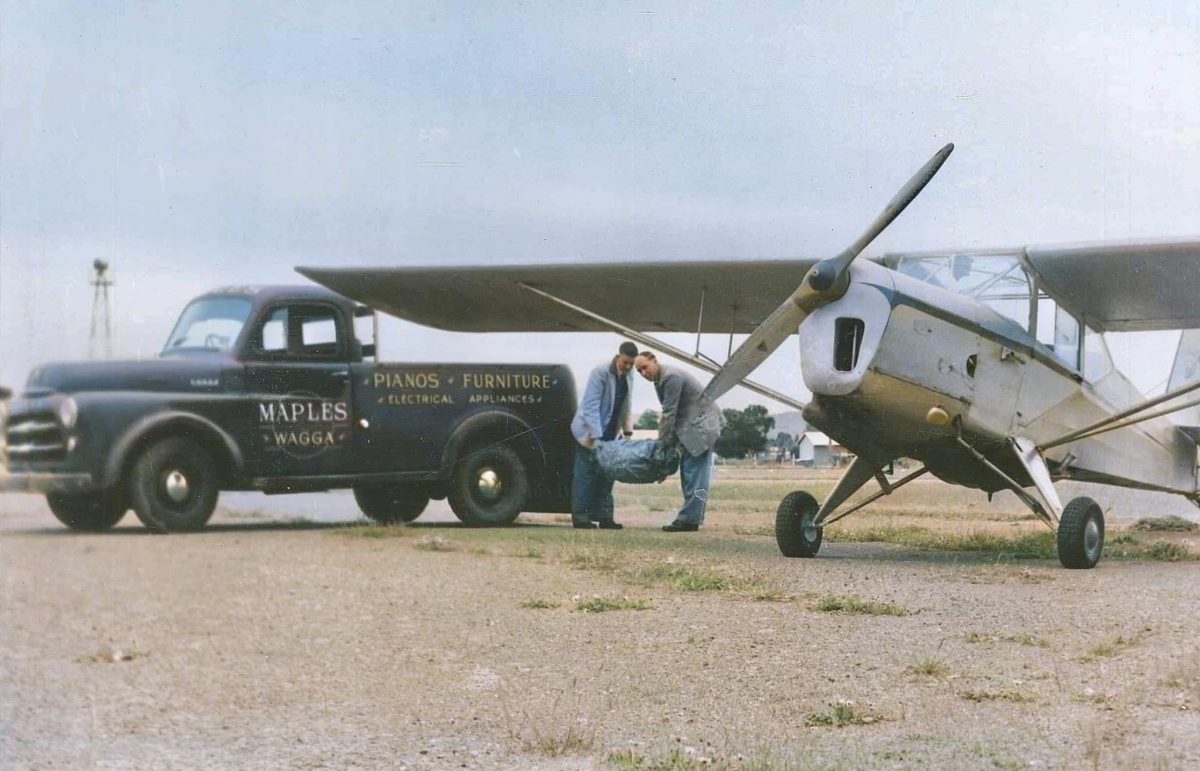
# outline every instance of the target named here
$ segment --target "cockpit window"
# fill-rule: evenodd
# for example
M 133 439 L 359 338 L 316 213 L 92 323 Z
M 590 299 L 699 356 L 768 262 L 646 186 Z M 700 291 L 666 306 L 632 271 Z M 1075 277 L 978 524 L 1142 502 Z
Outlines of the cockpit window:
M 1018 324 L 1024 329 L 1029 330 L 1031 294 L 1030 283 L 1019 258 L 1007 255 L 961 255 L 909 256 L 901 258 L 896 268 L 899 272 L 922 281 L 974 299 Z
M 229 351 L 237 339 L 251 311 L 252 302 L 245 298 L 210 298 L 197 299 L 186 307 L 170 336 L 162 354 L 167 355 L 200 351 Z

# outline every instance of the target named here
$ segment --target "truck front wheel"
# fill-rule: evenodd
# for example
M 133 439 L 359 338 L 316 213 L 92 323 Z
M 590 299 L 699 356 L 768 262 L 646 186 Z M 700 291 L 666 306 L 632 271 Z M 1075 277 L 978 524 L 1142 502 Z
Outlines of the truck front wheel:
M 103 491 L 90 493 L 48 493 L 46 497 L 48 505 L 57 519 L 72 530 L 87 532 L 102 532 L 110 529 L 121 520 L 129 507 L 126 497 L 119 491 Z
M 422 489 L 414 485 L 391 484 L 393 485 L 366 485 L 353 488 L 355 499 L 362 513 L 374 521 L 383 524 L 407 523 L 416 520 L 428 505 L 429 497 Z
M 508 524 L 515 520 L 527 502 L 529 487 L 524 465 L 515 451 L 502 444 L 470 452 L 456 464 L 448 496 L 449 503 L 456 516 L 466 524 L 476 526 L 492 526 Z
M 196 443 L 184 438 L 173 437 L 156 441 L 135 462 L 130 481 L 130 495 L 135 513 L 150 531 L 163 533 L 201 530 L 212 515 L 218 495 L 217 469 L 210 455 Z

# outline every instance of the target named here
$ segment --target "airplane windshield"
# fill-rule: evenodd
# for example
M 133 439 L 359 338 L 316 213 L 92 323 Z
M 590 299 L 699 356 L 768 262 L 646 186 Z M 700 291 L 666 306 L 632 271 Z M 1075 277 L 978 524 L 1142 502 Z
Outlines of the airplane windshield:
M 1008 255 L 940 255 L 936 256 L 904 256 L 896 266 L 899 272 L 925 282 L 974 299 L 1017 323 L 1024 329 L 1029 330 L 1031 292 L 1029 280 L 1019 259 Z
M 163 356 L 201 351 L 228 351 L 235 342 L 251 311 L 251 301 L 244 298 L 201 298 L 188 305 L 179 319 L 162 352 Z

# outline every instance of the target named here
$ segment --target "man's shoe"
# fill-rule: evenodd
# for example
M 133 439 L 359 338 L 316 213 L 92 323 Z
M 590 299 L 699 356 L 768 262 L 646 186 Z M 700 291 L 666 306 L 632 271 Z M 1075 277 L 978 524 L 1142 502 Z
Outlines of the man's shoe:
M 623 524 L 618 523 L 614 521 L 600 521 L 598 524 L 599 529 L 612 530 L 619 530 L 624 528 Z
M 579 522 L 577 521 L 572 523 L 574 529 L 596 529 L 596 524 L 590 521 L 586 522 Z
M 695 524 L 676 521 L 662 527 L 662 530 L 666 532 L 695 532 L 699 530 L 699 525 Z

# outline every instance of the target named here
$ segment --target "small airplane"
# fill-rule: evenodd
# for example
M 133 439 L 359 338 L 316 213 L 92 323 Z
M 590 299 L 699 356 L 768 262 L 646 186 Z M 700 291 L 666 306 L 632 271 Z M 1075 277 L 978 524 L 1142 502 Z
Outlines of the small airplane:
M 886 254 L 879 262 L 855 259 L 916 198 L 954 149 L 943 147 L 910 179 L 858 239 L 837 256 L 819 260 L 644 262 L 533 265 L 298 268 L 301 274 L 350 298 L 414 322 L 447 330 L 484 332 L 614 331 L 714 374 L 704 393 L 714 400 L 738 384 L 803 411 L 804 419 L 843 445 L 857 456 L 823 502 L 800 490 L 783 498 L 774 521 L 777 544 L 786 557 L 815 557 L 821 545 L 823 528 L 928 473 L 950 483 L 993 493 L 1007 488 L 1056 533 L 1058 558 L 1066 569 L 1093 568 L 1104 550 L 1103 509 L 1087 496 L 1061 503 L 1053 482 L 1068 479 L 1180 494 L 1200 507 L 1196 446 L 1200 439 L 1200 399 L 1182 400 L 1200 388 L 1200 239 Z M 1111 362 L 1105 331 L 1183 330 L 1166 394 L 1148 400 Z M 803 383 L 813 396 L 808 404 L 746 378 L 791 335 L 799 335 Z M 700 334 L 729 333 L 731 354 L 722 365 L 699 352 Z M 698 336 L 695 353 L 681 350 L 646 333 L 693 332 Z M 895 482 L 884 475 L 900 457 L 923 465 Z M 879 490 L 849 507 L 848 499 L 874 478 Z M 733 352 L 733 334 L 750 334 Z

